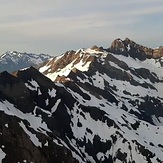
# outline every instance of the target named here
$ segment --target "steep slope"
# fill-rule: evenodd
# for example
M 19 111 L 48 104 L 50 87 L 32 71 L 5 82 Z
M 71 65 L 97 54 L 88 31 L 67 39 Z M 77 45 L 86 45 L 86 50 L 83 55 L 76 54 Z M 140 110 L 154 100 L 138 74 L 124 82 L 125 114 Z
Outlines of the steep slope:
M 0 56 L 0 72 L 4 71 L 13 72 L 13 71 L 28 67 L 43 63 L 44 62 L 48 61 L 48 60 L 52 57 L 46 54 L 38 54 L 26 53 L 22 53 L 15 51 L 8 52 L 10 51 L 7 52 Z
M 1 123 L 0 132 L 0 158 L 4 163 L 13 162 L 29 162 L 50 163 L 54 162 L 77 163 L 118 163 L 122 162 L 131 163 L 159 163 L 163 162 L 163 146 L 162 142 L 163 126 L 163 98 L 162 93 L 163 89 L 162 58 L 147 57 L 144 53 L 139 54 L 146 57 L 143 59 L 130 54 L 129 51 L 124 54 L 117 53 L 109 48 L 104 50 L 102 47 L 93 46 L 92 48 L 84 49 L 80 49 L 77 51 L 69 51 L 62 55 L 51 60 L 42 67 L 38 71 L 33 67 L 15 72 L 12 75 L 6 72 L 0 73 L 0 119 Z M 42 75 L 40 72 L 44 73 L 46 76 Z
M 0 73 L 0 100 L 1 98 L 0 105 L 1 126 L 0 129 L 0 147 L 1 153 L 0 158 L 4 163 L 13 162 L 24 162 L 47 163 L 56 162 L 60 163 L 62 162 L 75 163 L 78 161 L 73 158 L 71 152 L 66 145 L 58 144 L 58 142 L 63 141 L 58 138 L 57 131 L 55 128 L 56 125 L 52 109 L 55 107 L 57 98 L 60 98 L 60 94 L 56 96 L 57 87 L 49 79 L 45 77 L 32 67 L 31 68 L 24 70 L 16 72 L 12 75 L 6 72 Z

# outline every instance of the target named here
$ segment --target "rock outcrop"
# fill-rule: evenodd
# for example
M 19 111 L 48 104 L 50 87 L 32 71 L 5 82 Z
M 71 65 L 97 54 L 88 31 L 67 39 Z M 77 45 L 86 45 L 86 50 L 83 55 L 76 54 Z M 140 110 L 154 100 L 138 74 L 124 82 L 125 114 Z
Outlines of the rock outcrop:
M 113 53 L 122 54 L 128 56 L 128 55 L 134 58 L 137 58 L 141 60 L 145 60 L 147 58 L 152 58 L 157 59 L 163 56 L 163 47 L 159 46 L 161 47 L 154 49 L 143 46 L 136 43 L 128 38 L 124 39 L 126 40 L 117 39 L 113 41 L 110 48 L 108 48 L 108 51 Z

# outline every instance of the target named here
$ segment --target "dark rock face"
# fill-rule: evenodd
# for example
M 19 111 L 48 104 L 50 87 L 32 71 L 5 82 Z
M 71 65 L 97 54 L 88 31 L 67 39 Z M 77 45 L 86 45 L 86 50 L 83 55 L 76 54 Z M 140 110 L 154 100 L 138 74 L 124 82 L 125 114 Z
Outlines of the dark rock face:
M 40 147 L 35 146 L 31 140 L 30 139 L 29 135 L 21 128 L 19 124 L 22 123 L 26 124 L 27 129 L 29 127 L 28 126 L 26 122 L 21 122 L 21 119 L 20 119 L 13 117 L 6 116 L 5 114 L 1 112 L 0 115 L 0 132 L 2 133 L 0 136 L 1 137 L 0 144 L 3 149 L 2 149 L 6 154 L 5 159 L 3 159 L 3 163 L 14 162 L 27 162 L 46 163 L 58 162 L 59 163 L 64 162 L 73 163 L 77 163 L 78 161 L 73 158 L 70 151 L 64 147 L 58 146 L 47 136 L 43 134 L 39 133 L 39 135 L 36 134 L 39 138 L 41 142 L 39 143 L 43 145 Z M 47 139 L 48 141 L 48 146 L 43 146 L 46 142 Z
M 23 111 L 24 109 L 27 113 L 28 112 L 32 111 L 34 107 L 33 100 L 31 98 L 29 90 L 27 88 L 24 83 L 21 79 L 17 78 L 14 76 L 5 71 L 5 72 L 0 73 L 0 90 L 2 98 L 3 99 L 5 99 L 11 102 L 16 105 L 17 105 L 18 108 Z M 29 106 L 30 104 L 30 108 Z
M 17 118 L 8 116 L 6 115 L 2 112 L 0 112 L 0 132 L 2 133 L 0 136 L 0 142 L 1 148 L 3 145 L 3 150 L 6 154 L 5 158 L 3 161 L 4 163 L 13 162 L 22 162 L 25 160 L 28 162 L 45 163 L 47 162 L 45 158 L 39 149 L 35 146 L 33 144 L 30 140 L 29 137 L 23 130 L 20 126 L 19 124 L 21 120 Z

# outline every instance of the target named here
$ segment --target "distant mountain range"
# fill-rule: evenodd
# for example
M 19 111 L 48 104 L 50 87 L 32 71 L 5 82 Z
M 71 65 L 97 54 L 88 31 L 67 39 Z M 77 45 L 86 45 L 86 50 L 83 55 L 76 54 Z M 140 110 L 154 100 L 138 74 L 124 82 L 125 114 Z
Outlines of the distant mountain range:
M 152 49 L 138 44 L 127 38 L 124 40 L 118 39 L 114 40 L 109 48 L 94 46 L 90 48 L 83 48 L 76 51 L 69 51 L 46 62 L 36 68 L 32 67 L 16 71 L 11 74 L 5 71 L 0 74 L 0 161 L 4 163 L 16 162 L 53 163 L 152 163 L 163 163 L 163 62 L 163 48 Z
M 40 64 L 44 62 L 45 62 L 52 57 L 52 56 L 45 54 L 37 54 L 27 53 L 23 53 L 15 51 L 9 51 L 0 56 L 0 72 L 5 71 L 5 70 L 9 72 L 13 72 L 13 71 L 28 67 Z

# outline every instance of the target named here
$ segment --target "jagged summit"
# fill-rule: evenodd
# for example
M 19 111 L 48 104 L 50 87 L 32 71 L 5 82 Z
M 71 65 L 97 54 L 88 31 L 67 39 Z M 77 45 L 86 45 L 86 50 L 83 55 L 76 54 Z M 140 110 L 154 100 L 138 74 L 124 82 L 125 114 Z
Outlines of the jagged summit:
M 45 64 L 44 66 L 40 67 L 39 71 L 45 74 L 51 79 L 54 81 L 57 77 L 58 76 L 67 76 L 72 70 L 77 69 L 83 72 L 87 71 L 89 70 L 89 66 L 94 62 L 95 58 L 102 57 L 106 58 L 107 52 L 102 49 L 104 48 L 99 48 L 96 46 L 92 47 L 94 48 L 80 49 L 76 51 L 69 51 L 64 54 L 60 56 L 56 57 Z
M 122 55 L 130 56 L 134 58 L 137 58 L 141 60 L 145 60 L 147 58 L 153 58 L 157 59 L 163 56 L 163 47 L 159 46 L 161 47 L 154 49 L 146 47 L 142 45 L 138 44 L 137 43 L 133 41 L 128 38 L 127 38 L 124 40 L 122 40 L 118 38 L 119 39 L 114 40 L 112 43 L 110 48 L 108 48 L 108 51 L 111 52 L 119 54 L 124 54 Z

